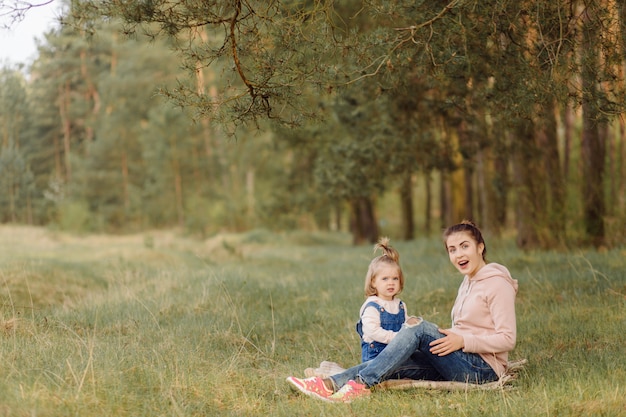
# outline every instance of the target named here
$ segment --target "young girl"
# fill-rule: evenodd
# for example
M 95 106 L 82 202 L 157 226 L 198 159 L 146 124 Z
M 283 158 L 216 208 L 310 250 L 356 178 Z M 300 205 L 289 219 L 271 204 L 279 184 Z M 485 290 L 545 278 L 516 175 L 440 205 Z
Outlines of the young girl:
M 486 244 L 479 229 L 471 222 L 465 221 L 448 228 L 443 236 L 449 260 L 464 277 L 452 309 L 452 324 L 450 328 L 443 329 L 427 321 L 410 318 L 389 344 L 376 358 L 324 379 L 314 377 L 303 379 L 288 376 L 287 381 L 296 389 L 308 395 L 327 401 L 347 402 L 370 395 L 370 388 L 385 380 L 406 378 L 420 380 L 455 381 L 480 384 L 497 380 L 506 370 L 508 354 L 516 344 L 516 329 L 515 300 L 518 284 L 503 265 L 486 262 Z
M 404 275 L 399 263 L 399 254 L 394 248 L 390 246 L 388 238 L 381 238 L 374 248 L 374 252 L 381 248 L 382 255 L 375 257 L 370 263 L 365 279 L 365 293 L 366 299 L 360 309 L 360 319 L 356 326 L 356 330 L 361 338 L 362 361 L 365 362 L 376 357 L 396 335 L 408 317 L 405 304 L 397 296 L 404 288 Z

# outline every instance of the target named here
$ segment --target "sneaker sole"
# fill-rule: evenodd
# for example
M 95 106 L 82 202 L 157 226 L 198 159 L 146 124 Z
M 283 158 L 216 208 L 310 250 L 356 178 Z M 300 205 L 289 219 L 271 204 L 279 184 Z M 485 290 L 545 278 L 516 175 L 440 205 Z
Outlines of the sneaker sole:
M 314 392 L 306 390 L 305 388 L 301 386 L 290 377 L 289 376 L 286 380 L 291 388 L 308 396 L 316 398 L 326 402 L 337 402 L 330 399 L 328 397 L 324 397 Z

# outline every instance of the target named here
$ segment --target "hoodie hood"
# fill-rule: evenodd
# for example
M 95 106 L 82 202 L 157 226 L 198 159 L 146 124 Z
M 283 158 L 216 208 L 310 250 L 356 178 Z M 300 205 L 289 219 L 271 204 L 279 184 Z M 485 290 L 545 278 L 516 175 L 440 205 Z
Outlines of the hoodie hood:
M 479 270 L 477 274 L 470 281 L 481 281 L 490 278 L 496 277 L 500 277 L 507 280 L 517 293 L 518 289 L 518 281 L 515 279 L 513 279 L 508 269 L 504 266 L 500 264 L 496 263 L 489 263 Z

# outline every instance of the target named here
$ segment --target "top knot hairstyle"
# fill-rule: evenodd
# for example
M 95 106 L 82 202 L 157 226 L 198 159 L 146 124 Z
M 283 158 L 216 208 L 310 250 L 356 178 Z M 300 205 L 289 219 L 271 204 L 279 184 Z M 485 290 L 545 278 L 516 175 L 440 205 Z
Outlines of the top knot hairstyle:
M 404 277 L 403 272 L 399 264 L 399 260 L 400 256 L 397 250 L 389 245 L 390 239 L 386 237 L 381 237 L 374 247 L 374 254 L 379 250 L 383 251 L 381 255 L 376 257 L 370 262 L 365 281 L 365 296 L 368 297 L 377 294 L 376 290 L 373 285 L 374 281 L 378 277 L 379 271 L 383 265 L 390 265 L 397 268 L 400 287 L 400 293 L 403 289 L 404 285 Z
M 381 257 L 388 257 L 393 261 L 397 263 L 399 262 L 399 254 L 395 248 L 391 247 L 389 243 L 390 239 L 387 237 L 381 237 L 377 243 L 374 247 L 374 254 L 379 248 L 383 252 Z
M 469 234 L 475 241 L 477 245 L 482 243 L 484 248 L 482 253 L 482 257 L 486 262 L 486 257 L 487 249 L 485 241 L 479 228 L 472 222 L 468 220 L 464 220 L 459 223 L 449 227 L 444 231 L 443 235 L 444 245 L 447 247 L 446 241 L 449 236 L 456 233 L 465 232 Z

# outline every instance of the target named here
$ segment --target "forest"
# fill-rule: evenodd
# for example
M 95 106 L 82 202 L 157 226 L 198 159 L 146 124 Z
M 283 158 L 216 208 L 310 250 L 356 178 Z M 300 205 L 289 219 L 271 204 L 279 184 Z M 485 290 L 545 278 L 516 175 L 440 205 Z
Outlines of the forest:
M 438 2 L 407 0 L 303 0 L 163 0 L 98 2 L 79 0 L 65 3 L 59 26 L 45 35 L 33 65 L 0 67 L 0 222 L 51 227 L 73 232 L 126 233 L 174 227 L 194 236 L 255 230 L 349 230 L 354 244 L 373 242 L 382 234 L 405 240 L 438 233 L 444 225 L 469 218 L 492 234 L 513 233 L 521 249 L 553 249 L 582 246 L 606 248 L 626 243 L 626 125 L 623 117 L 626 103 L 626 1 L 596 0 L 453 0 Z M 0 12 L 19 22 L 36 3 L 0 1 Z

